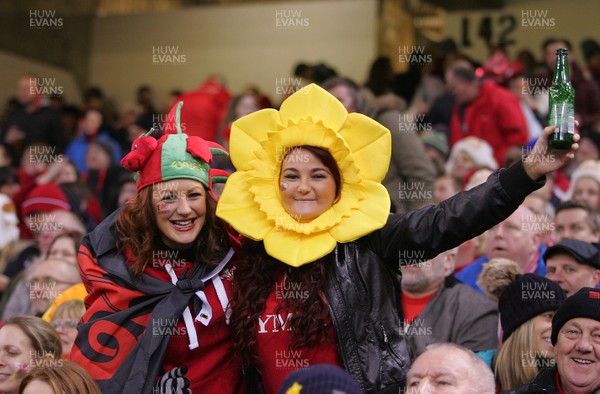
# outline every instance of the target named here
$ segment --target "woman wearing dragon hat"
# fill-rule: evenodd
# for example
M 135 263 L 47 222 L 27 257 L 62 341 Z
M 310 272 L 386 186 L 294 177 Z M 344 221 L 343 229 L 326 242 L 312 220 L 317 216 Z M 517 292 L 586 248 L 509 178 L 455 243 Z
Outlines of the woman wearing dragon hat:
M 230 353 L 232 338 L 228 325 L 230 312 L 228 308 L 234 267 L 233 259 L 235 238 L 230 236 L 225 223 L 215 215 L 216 200 L 211 190 L 210 165 L 213 154 L 226 154 L 223 148 L 199 137 L 189 136 L 181 132 L 180 103 L 170 113 L 176 124 L 176 133 L 166 134 L 157 140 L 148 133 L 134 141 L 132 150 L 121 162 L 128 170 L 137 171 L 137 197 L 107 218 L 84 238 L 79 254 L 80 269 L 88 294 L 85 300 L 87 310 L 79 327 L 71 358 L 88 370 L 104 393 L 114 393 L 126 391 L 134 393 L 169 392 L 205 392 L 242 393 L 241 361 Z

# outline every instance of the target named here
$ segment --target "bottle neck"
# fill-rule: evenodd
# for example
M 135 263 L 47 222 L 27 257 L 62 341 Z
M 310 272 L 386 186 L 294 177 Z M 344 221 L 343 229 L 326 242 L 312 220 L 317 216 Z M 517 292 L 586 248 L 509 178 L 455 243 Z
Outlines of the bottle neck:
M 567 55 L 556 55 L 556 65 L 553 79 L 553 83 L 562 83 L 560 82 L 569 83 L 570 81 L 569 64 Z

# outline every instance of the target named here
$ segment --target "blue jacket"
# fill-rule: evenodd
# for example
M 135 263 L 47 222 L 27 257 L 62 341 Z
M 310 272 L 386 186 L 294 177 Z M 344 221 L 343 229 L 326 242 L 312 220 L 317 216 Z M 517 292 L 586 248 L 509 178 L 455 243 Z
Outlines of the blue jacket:
M 73 140 L 68 146 L 64 154 L 72 161 L 81 175 L 87 171 L 87 165 L 85 159 L 89 144 L 86 134 Z M 100 132 L 96 138 L 99 140 L 107 141 L 113 147 L 113 162 L 118 164 L 122 157 L 122 150 L 119 144 L 115 141 L 105 132 Z

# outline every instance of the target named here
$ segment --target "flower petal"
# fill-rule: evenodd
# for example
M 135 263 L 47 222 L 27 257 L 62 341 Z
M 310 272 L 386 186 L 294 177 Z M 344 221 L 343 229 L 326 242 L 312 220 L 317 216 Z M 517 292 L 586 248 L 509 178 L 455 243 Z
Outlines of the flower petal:
M 243 235 L 256 240 L 263 240 L 268 254 L 284 263 L 297 267 L 316 260 L 330 253 L 335 247 L 337 242 L 350 242 L 384 226 L 389 216 L 390 199 L 386 189 L 380 183 L 387 171 L 391 154 L 391 134 L 386 128 L 360 114 L 348 114 L 337 99 L 316 85 L 309 85 L 288 98 L 282 105 L 280 113 L 274 110 L 263 110 L 240 119 L 232 125 L 231 154 L 232 160 L 238 171 L 230 176 L 217 207 L 217 215 L 229 223 Z M 335 159 L 342 176 L 342 191 L 339 201 L 312 221 L 304 222 L 296 220 L 283 208 L 279 191 L 279 174 L 282 160 L 290 148 L 303 145 L 325 147 Z
M 387 221 L 389 215 L 391 202 L 389 196 L 385 187 L 379 183 L 366 180 L 363 183 L 366 195 L 364 200 L 361 201 L 359 209 L 353 210 L 351 216 L 343 218 L 341 224 L 332 228 L 329 232 L 337 241 L 341 243 L 353 241 L 363 236 L 383 227 Z
M 361 170 L 361 176 L 377 182 L 381 182 L 387 173 L 391 156 L 391 134 L 389 130 L 380 124 L 364 115 L 355 113 L 351 113 L 339 133 L 345 140 L 353 155 L 354 160 L 356 164 Z
M 265 249 L 268 254 L 286 264 L 296 267 L 312 262 L 330 253 L 336 247 L 336 241 L 329 233 L 324 232 L 308 235 L 304 235 L 294 232 L 286 231 L 275 228 L 266 237 L 264 241 Z
M 342 103 L 336 98 L 320 87 L 314 84 L 310 84 L 296 92 L 285 100 L 282 104 L 280 110 L 281 119 L 284 125 L 288 125 L 290 121 L 294 123 L 298 123 L 302 120 L 312 119 L 314 123 L 321 121 L 325 126 L 337 132 L 345 122 L 348 114 Z
M 232 162 L 238 171 L 248 169 L 249 164 L 255 157 L 255 152 L 261 150 L 261 142 L 268 140 L 267 133 L 281 129 L 280 119 L 278 110 L 273 109 L 263 109 L 245 116 L 235 121 L 232 125 L 230 139 L 230 155 Z
M 235 230 L 244 235 L 255 240 L 263 239 L 273 226 L 267 221 L 265 213 L 262 212 L 254 201 L 254 196 L 249 192 L 250 184 L 247 180 L 247 176 L 242 172 L 237 171 L 233 173 L 229 178 L 219 199 L 216 212 L 217 216 L 229 223 Z

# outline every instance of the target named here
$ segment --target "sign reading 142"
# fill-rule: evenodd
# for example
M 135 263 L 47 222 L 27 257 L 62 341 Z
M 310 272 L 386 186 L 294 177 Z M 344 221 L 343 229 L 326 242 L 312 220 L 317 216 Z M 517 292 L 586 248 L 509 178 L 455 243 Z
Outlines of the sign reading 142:
M 472 47 L 472 42 L 473 34 L 482 39 L 489 48 L 496 45 L 507 46 L 514 45 L 516 40 L 509 38 L 510 34 L 514 31 L 517 25 L 516 18 L 512 15 L 503 15 L 493 19 L 488 16 L 482 18 L 479 22 L 478 26 L 472 26 L 472 20 L 467 17 L 462 17 L 462 27 L 461 42 L 464 47 Z M 494 40 L 496 34 L 498 36 L 494 43 Z

